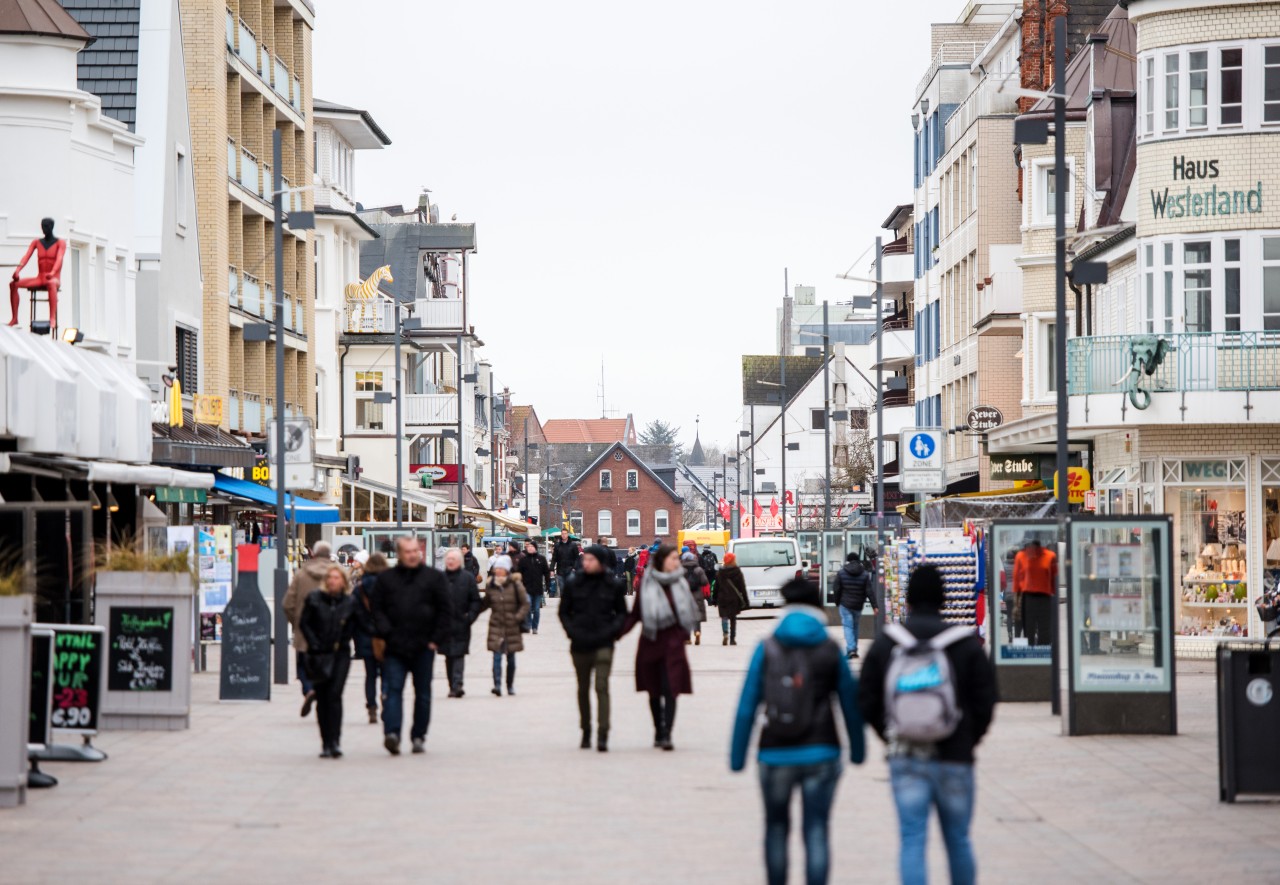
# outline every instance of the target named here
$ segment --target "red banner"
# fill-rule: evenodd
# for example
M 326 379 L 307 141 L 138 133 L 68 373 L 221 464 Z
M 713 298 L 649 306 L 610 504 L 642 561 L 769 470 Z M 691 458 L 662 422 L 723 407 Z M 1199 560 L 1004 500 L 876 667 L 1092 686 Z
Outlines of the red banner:
M 779 512 L 779 507 L 778 502 L 776 497 L 771 498 L 771 503 L 769 508 L 770 514 L 776 517 Z
M 459 465 L 455 464 L 410 464 L 409 471 L 411 475 L 420 475 L 425 474 L 431 476 L 433 482 L 454 484 L 458 483 Z M 465 477 L 465 466 L 462 473 Z
M 763 507 L 758 500 L 753 502 L 753 514 L 756 520 L 762 517 L 764 512 Z

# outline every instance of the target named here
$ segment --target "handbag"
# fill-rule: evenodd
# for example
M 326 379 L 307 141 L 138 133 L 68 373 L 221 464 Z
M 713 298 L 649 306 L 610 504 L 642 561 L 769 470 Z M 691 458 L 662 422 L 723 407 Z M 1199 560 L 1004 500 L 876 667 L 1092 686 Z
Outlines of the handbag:
M 387 644 L 385 639 L 380 637 L 372 637 L 371 641 L 375 659 L 380 663 L 385 662 Z
M 336 652 L 308 652 L 305 661 L 308 678 L 314 683 L 318 684 L 327 682 L 332 679 L 336 663 Z

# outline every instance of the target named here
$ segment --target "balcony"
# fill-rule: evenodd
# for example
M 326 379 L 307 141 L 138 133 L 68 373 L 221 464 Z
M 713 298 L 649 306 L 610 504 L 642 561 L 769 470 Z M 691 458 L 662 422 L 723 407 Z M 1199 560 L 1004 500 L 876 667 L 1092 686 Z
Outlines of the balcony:
M 257 45 L 255 36 L 243 20 L 239 20 L 237 55 L 252 68 L 256 69 L 257 59 Z
M 292 297 L 287 294 L 284 297 L 284 315 L 283 319 L 286 330 L 294 330 L 294 303 Z
M 240 279 L 238 271 L 235 267 L 230 267 L 228 273 L 228 299 L 230 307 L 240 307 Z
M 456 394 L 437 393 L 435 394 L 407 394 L 403 396 L 403 423 L 406 428 L 452 426 L 458 422 L 458 399 Z
M 240 166 L 238 180 L 241 185 L 255 194 L 260 194 L 260 185 L 259 166 L 256 158 L 248 150 L 240 148 Z
M 246 273 L 244 276 L 241 291 L 240 307 L 245 311 L 256 316 L 262 316 L 262 305 L 260 284 L 256 277 Z
M 348 334 L 392 334 L 394 330 L 394 315 L 391 301 L 382 299 L 368 302 L 362 306 L 358 303 L 348 303 L 344 310 L 343 333 Z M 422 328 L 410 334 L 450 332 L 455 334 L 463 330 L 463 299 L 422 299 L 414 302 L 412 316 L 421 320 Z
M 306 335 L 304 319 L 305 315 L 304 304 L 301 300 L 295 304 L 295 312 L 294 329 L 298 335 Z
M 935 56 L 925 74 L 917 85 L 913 100 L 917 103 L 941 67 L 952 67 L 969 66 L 984 46 L 981 42 L 949 41 L 941 44 L 938 52 Z
M 229 429 L 233 431 L 240 431 L 240 401 L 237 395 L 233 392 L 228 399 L 228 409 L 227 416 Z
M 243 412 L 242 431 L 246 433 L 261 433 L 263 425 L 262 418 L 262 410 L 261 403 L 254 400 L 246 399 L 243 403 Z
M 1217 424 L 1276 421 L 1280 411 L 1280 332 L 1251 332 L 1160 334 L 1170 348 L 1152 375 L 1142 375 L 1137 386 L 1151 394 L 1150 406 L 1144 410 L 1136 409 L 1128 394 L 1131 362 L 1131 343 L 1138 335 L 1081 337 L 1068 340 L 1068 381 L 1072 425 L 1119 426 L 1126 424 Z
M 986 77 L 955 110 L 945 122 L 944 133 L 944 150 L 950 149 L 979 117 L 997 115 L 1014 115 L 1018 114 L 1017 97 L 1010 92 L 999 92 L 996 77 Z
M 283 97 L 287 97 L 290 84 L 290 79 L 288 71 L 283 62 L 277 56 L 274 60 L 274 75 L 272 79 L 271 84 L 274 90 Z
M 910 319 L 894 321 L 886 321 L 883 333 L 883 342 L 880 346 L 882 357 L 881 363 L 887 370 L 907 365 L 915 361 L 915 344 L 914 331 L 910 326 Z M 900 328 L 904 323 L 907 328 Z
M 235 51 L 236 43 L 237 21 L 235 16 L 231 10 L 227 8 L 225 16 L 225 31 L 226 45 L 229 50 Z
M 1010 271 L 994 273 L 990 284 L 983 284 L 977 295 L 978 308 L 977 313 L 979 323 L 992 315 L 1019 316 L 1022 311 L 1021 271 Z

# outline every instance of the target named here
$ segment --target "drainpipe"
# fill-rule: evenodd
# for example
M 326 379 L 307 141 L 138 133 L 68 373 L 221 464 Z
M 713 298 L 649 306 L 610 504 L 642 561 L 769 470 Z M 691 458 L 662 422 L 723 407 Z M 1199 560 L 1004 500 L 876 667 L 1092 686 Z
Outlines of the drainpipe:
M 343 345 L 339 357 L 339 367 L 340 419 L 340 450 L 345 454 L 345 358 L 351 345 Z

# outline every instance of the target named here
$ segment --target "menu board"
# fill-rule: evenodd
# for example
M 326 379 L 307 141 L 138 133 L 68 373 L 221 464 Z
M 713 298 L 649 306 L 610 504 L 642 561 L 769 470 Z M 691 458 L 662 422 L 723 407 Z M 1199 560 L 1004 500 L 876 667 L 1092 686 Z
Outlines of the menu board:
M 257 586 L 258 547 L 245 544 L 237 549 L 240 571 L 234 594 L 222 613 L 222 654 L 219 696 L 221 700 L 270 700 L 271 649 L 272 631 L 271 612 Z
M 174 609 L 170 607 L 133 607 L 117 606 L 110 610 L 109 616 L 107 688 L 111 691 L 150 692 L 172 691 L 173 646 L 173 625 Z
M 105 628 L 98 626 L 41 624 L 36 626 L 52 630 L 54 635 L 53 698 L 51 718 L 53 728 L 64 731 L 89 734 L 97 734 L 100 704 L 103 688 L 103 655 L 105 644 Z
M 54 634 L 48 630 L 32 630 L 32 656 L 30 694 L 30 714 L 27 744 L 39 746 L 46 746 L 51 743 L 51 716 L 53 681 L 53 654 Z

